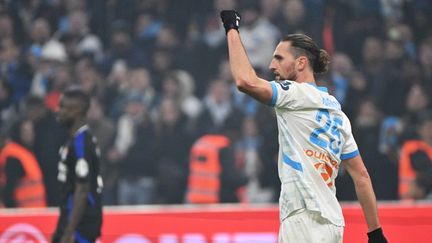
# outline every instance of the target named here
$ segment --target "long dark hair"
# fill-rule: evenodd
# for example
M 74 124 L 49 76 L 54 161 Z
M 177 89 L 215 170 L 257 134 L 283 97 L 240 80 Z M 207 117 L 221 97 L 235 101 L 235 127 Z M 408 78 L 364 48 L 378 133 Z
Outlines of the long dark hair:
M 302 55 L 306 56 L 309 60 L 313 72 L 319 74 L 327 72 L 330 61 L 330 58 L 328 54 L 324 49 L 320 49 L 317 45 L 313 40 L 313 39 L 306 35 L 302 34 L 291 34 L 284 37 L 281 41 L 289 41 L 291 44 L 291 48 L 293 53 L 296 58 Z

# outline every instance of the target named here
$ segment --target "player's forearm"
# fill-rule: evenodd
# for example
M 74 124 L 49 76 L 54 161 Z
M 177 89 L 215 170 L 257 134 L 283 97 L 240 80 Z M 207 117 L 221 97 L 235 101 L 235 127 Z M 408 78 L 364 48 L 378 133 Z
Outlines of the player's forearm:
M 368 232 L 380 227 L 378 216 L 376 200 L 371 181 L 369 176 L 366 171 L 365 174 L 360 178 L 354 181 L 356 193 L 364 214 L 368 227 Z
M 76 229 L 80 221 L 86 207 L 87 203 L 87 196 L 90 190 L 90 185 L 86 183 L 87 184 L 78 183 L 75 190 L 73 198 L 73 205 L 71 215 L 65 230 L 69 232 L 74 232 Z
M 228 43 L 229 59 L 231 71 L 234 79 L 239 90 L 243 91 L 249 86 L 254 86 L 254 82 L 257 80 L 257 76 L 248 58 L 247 54 L 241 41 L 239 33 L 235 30 L 230 30 L 227 34 Z

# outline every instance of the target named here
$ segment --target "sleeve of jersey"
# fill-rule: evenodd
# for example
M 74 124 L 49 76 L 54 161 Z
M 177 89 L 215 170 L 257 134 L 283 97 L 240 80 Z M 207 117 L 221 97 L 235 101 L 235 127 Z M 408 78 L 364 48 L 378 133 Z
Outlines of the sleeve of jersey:
M 74 142 L 75 153 L 77 161 L 76 160 L 75 170 L 76 178 L 77 178 L 79 182 L 85 182 L 89 180 L 89 176 L 90 166 L 88 162 L 88 157 L 86 153 L 85 135 L 84 133 L 80 133 L 75 137 Z
M 344 128 L 346 136 L 345 142 L 342 148 L 342 152 L 340 156 L 340 159 L 343 160 L 350 159 L 355 157 L 359 155 L 359 152 L 358 147 L 352 133 L 350 123 L 348 119 L 347 118 L 345 124 L 347 124 Z
M 273 92 L 271 101 L 269 105 L 273 107 L 280 108 L 289 108 L 294 106 L 295 104 L 298 91 L 298 87 L 291 82 L 289 81 L 284 81 L 278 82 L 272 81 L 270 82 Z

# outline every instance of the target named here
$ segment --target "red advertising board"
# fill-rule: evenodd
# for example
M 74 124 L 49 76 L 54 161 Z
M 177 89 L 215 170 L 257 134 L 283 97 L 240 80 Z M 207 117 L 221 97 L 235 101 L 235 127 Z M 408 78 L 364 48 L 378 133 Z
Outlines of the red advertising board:
M 118 243 L 219 243 L 277 243 L 277 232 L 279 227 L 277 206 L 273 205 L 260 207 L 243 205 L 209 206 L 200 207 L 180 206 L 156 207 L 107 207 L 104 212 L 103 235 L 99 241 L 105 243 L 113 242 Z M 390 205 L 380 205 L 380 214 L 384 230 L 390 243 L 412 242 L 421 243 L 431 242 L 430 235 L 432 228 L 432 205 L 410 205 L 406 206 L 394 204 Z M 45 242 L 49 241 L 57 219 L 57 210 L 50 209 L 44 210 L 9 210 L 1 209 L 0 214 L 0 243 L 12 242 L 16 243 Z M 346 224 L 344 241 L 349 243 L 366 242 L 366 227 L 361 210 L 357 205 L 343 205 Z

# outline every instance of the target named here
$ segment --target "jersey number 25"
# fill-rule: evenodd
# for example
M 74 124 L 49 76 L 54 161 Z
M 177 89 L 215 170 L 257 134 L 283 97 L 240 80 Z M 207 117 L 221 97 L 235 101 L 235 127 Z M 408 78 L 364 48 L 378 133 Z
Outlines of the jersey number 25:
M 319 109 L 316 116 L 316 121 L 321 125 L 313 131 L 310 136 L 310 141 L 316 145 L 326 150 L 330 150 L 334 154 L 339 154 L 341 150 L 341 135 L 339 130 L 342 125 L 342 119 L 339 117 L 331 117 L 329 111 L 326 109 Z M 327 139 L 324 138 L 327 137 Z

